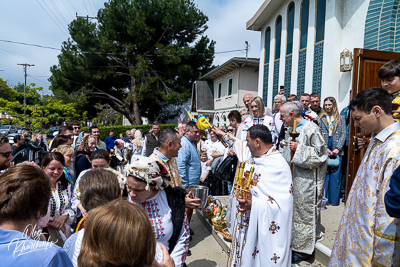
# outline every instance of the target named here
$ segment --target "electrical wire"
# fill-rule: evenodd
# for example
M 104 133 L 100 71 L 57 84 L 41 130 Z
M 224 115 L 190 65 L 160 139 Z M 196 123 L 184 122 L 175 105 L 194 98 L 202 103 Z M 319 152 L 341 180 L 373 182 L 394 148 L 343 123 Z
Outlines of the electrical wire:
M 39 45 L 35 44 L 31 44 L 27 43 L 14 41 L 4 40 L 0 40 L 0 42 L 4 42 L 13 43 L 30 46 L 32 46 L 49 49 L 55 50 L 59 50 L 60 51 L 62 49 L 57 48 Z M 126 54 L 109 53 L 95 52 L 88 52 L 82 51 L 79 53 L 86 54 L 91 54 L 89 53 L 96 54 L 116 55 L 128 55 Z M 213 54 L 220 54 L 236 52 L 241 52 L 246 50 L 244 49 L 236 49 L 238 50 L 233 50 L 216 52 Z M 146 56 L 153 57 L 173 56 L 178 56 L 176 55 L 148 55 Z M 188 55 L 195 56 L 200 55 L 204 55 L 204 53 L 199 53 L 197 54 L 190 54 Z
M 85 0 L 82 0 L 84 4 L 85 8 L 87 12 L 88 15 L 89 13 L 89 12 L 86 6 Z
M 32 76 L 27 74 L 27 77 L 29 77 L 38 81 L 39 81 L 43 83 L 47 83 L 45 84 L 52 85 L 48 82 L 46 82 L 39 79 L 35 78 Z
M 73 21 L 75 18 L 70 12 L 66 5 L 65 4 L 63 0 L 61 0 L 61 2 L 64 6 L 67 11 L 72 18 Z
M 62 29 L 55 21 L 50 15 L 44 8 L 40 3 L 38 0 L 36 0 L 38 3 L 47 14 L 53 21 L 56 25 L 61 31 L 62 32 L 66 35 L 67 39 L 68 37 L 68 36 Z
M 55 3 L 54 0 L 50 0 L 50 2 L 56 11 L 64 21 L 66 25 L 67 24 L 68 26 L 68 22 L 64 16 L 60 11 L 58 7 Z

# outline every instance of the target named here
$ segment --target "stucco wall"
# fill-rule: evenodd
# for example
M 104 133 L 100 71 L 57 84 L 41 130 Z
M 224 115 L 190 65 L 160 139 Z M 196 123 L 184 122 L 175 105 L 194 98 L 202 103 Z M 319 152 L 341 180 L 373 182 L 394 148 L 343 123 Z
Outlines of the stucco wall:
M 322 75 L 322 82 L 321 99 L 330 96 L 335 97 L 338 103 L 339 109 L 345 107 L 348 103 L 352 72 L 344 73 L 340 73 L 340 52 L 347 48 L 351 51 L 355 48 L 362 48 L 364 44 L 364 32 L 366 15 L 370 0 L 326 0 L 326 15 L 324 45 Z M 260 69 L 258 84 L 258 95 L 263 96 L 264 68 L 265 44 L 265 31 L 269 25 L 271 29 L 270 58 L 269 71 L 267 107 L 272 108 L 273 101 L 272 97 L 274 68 L 273 67 L 273 62 L 275 51 L 275 23 L 278 15 L 282 15 L 282 33 L 281 52 L 279 74 L 279 85 L 284 85 L 287 26 L 287 10 L 290 0 L 274 0 L 282 2 L 281 6 L 267 21 L 260 35 L 261 39 L 260 54 Z M 312 93 L 315 35 L 315 16 L 316 0 L 309 0 L 309 16 L 306 61 L 305 92 Z M 292 60 L 291 85 L 290 93 L 297 94 L 298 63 L 299 61 L 300 22 L 301 0 L 295 0 L 295 11 Z

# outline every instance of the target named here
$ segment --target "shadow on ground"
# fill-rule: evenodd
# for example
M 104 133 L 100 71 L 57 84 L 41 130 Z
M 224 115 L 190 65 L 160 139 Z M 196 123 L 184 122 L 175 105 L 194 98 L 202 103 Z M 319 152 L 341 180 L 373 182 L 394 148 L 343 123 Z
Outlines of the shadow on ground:
M 213 267 L 217 266 L 217 263 L 214 261 L 209 260 L 205 259 L 201 259 L 203 260 L 196 260 L 192 262 L 187 265 L 189 267 Z

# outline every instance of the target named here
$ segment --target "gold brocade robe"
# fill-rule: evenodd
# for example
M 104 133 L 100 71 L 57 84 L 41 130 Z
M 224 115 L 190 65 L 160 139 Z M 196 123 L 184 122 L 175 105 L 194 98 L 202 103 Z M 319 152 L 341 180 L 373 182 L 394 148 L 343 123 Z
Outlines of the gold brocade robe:
M 155 160 L 163 165 L 167 170 L 169 175 L 170 175 L 171 179 L 169 183 L 172 187 L 174 187 L 178 186 L 182 188 L 183 188 L 181 180 L 178 169 L 177 163 L 175 158 L 170 159 L 166 162 L 165 162 L 155 154 L 154 153 L 149 156 L 149 157 Z
M 386 213 L 384 201 L 385 194 L 389 188 L 389 184 L 391 176 L 394 171 L 400 164 L 400 126 L 396 123 L 388 127 L 394 127 L 394 131 L 390 132 L 384 140 L 380 140 L 376 137 L 372 139 L 366 152 L 358 171 L 347 200 L 345 209 L 339 227 L 330 259 L 329 266 L 335 267 L 360 266 L 400 266 L 400 220 L 391 217 Z

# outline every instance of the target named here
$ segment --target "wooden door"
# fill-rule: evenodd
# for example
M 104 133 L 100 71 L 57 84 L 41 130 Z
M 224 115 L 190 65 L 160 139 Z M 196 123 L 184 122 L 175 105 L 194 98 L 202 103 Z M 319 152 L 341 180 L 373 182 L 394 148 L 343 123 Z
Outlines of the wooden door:
M 381 82 L 377 74 L 380 67 L 392 59 L 400 59 L 400 53 L 354 48 L 353 67 L 352 90 L 352 98 L 356 96 L 358 92 L 371 87 L 381 87 Z M 358 150 L 355 146 L 356 142 L 355 140 L 357 134 L 361 134 L 359 128 L 354 127 L 352 118 L 350 116 L 349 148 L 348 146 L 348 164 L 346 184 L 346 199 L 350 190 L 363 156 L 363 150 Z

